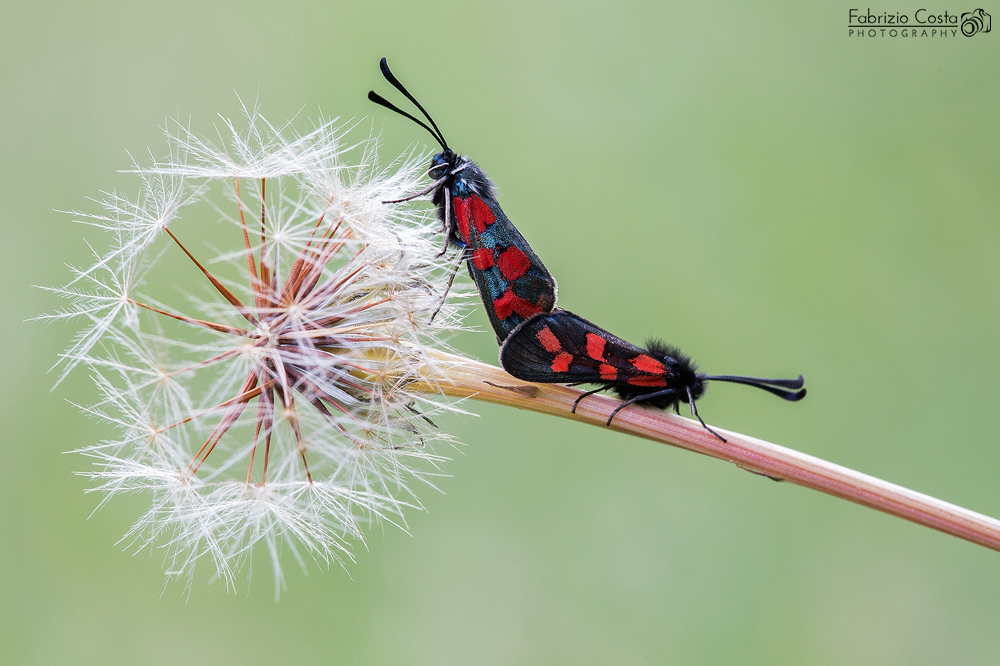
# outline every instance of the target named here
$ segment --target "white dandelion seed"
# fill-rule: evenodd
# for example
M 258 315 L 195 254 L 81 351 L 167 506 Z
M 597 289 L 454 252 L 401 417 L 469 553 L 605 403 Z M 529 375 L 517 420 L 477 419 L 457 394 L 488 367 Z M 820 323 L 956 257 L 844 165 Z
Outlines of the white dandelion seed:
M 169 158 L 133 168 L 142 183 L 137 198 L 106 192 L 101 215 L 75 214 L 108 234 L 110 246 L 57 291 L 70 305 L 48 319 L 79 319 L 85 325 L 61 359 L 63 376 L 78 364 L 90 368 L 101 398 L 83 411 L 115 426 L 117 437 L 77 450 L 93 459 L 92 477 L 105 501 L 120 493 L 146 493 L 153 502 L 123 539 L 137 550 L 157 546 L 166 552 L 168 574 L 190 581 L 197 563 L 205 558 L 230 588 L 241 569 L 249 573 L 254 544 L 264 542 L 275 573 L 276 590 L 281 588 L 280 552 L 288 549 L 301 564 L 311 558 L 326 565 L 351 559 L 351 546 L 374 521 L 405 526 L 403 510 L 420 505 L 412 485 L 431 483 L 444 458 L 432 452 L 432 443 L 449 440 L 432 423 L 433 414 L 455 408 L 431 393 L 410 390 L 415 379 L 427 379 L 428 347 L 441 348 L 461 319 L 452 299 L 439 312 L 451 261 L 438 257 L 441 224 L 424 210 L 380 203 L 418 189 L 426 160 L 410 154 L 386 170 L 376 167 L 377 139 L 345 143 L 346 130 L 327 121 L 305 135 L 271 125 L 250 109 L 244 130 L 225 119 L 221 148 L 177 124 L 168 132 Z M 231 247 L 206 252 L 192 240 L 220 220 L 230 224 Z M 185 273 L 202 281 L 204 297 L 180 296 L 172 283 Z M 346 154 L 358 156 L 357 165 L 348 165 Z
M 62 376 L 80 364 L 90 368 L 101 398 L 83 411 L 114 426 L 118 436 L 78 450 L 94 460 L 93 478 L 105 502 L 120 493 L 142 493 L 153 502 L 122 540 L 136 549 L 162 548 L 170 575 L 190 583 L 197 563 L 205 558 L 231 589 L 240 570 L 250 571 L 255 545 L 262 541 L 274 569 L 276 594 L 281 588 L 281 550 L 288 550 L 299 562 L 344 563 L 370 523 L 404 524 L 404 510 L 420 506 L 411 486 L 431 482 L 443 459 L 431 447 L 446 438 L 429 419 L 438 412 L 457 409 L 440 397 L 475 398 L 602 426 L 621 403 L 596 394 L 580 405 L 581 391 L 556 384 L 525 384 L 494 367 L 443 351 L 443 338 L 459 327 L 459 311 L 441 303 L 450 270 L 438 256 L 440 223 L 406 206 L 382 206 L 381 201 L 419 190 L 421 163 L 411 156 L 382 171 L 375 166 L 376 140 L 344 145 L 344 132 L 329 122 L 304 135 L 270 125 L 251 109 L 245 131 L 225 120 L 226 148 L 218 148 L 179 125 L 169 135 L 170 158 L 134 170 L 143 183 L 135 199 L 111 191 L 103 199 L 104 214 L 77 217 L 109 234 L 108 248 L 56 292 L 70 301 L 66 309 L 44 318 L 81 320 L 85 325 L 61 358 Z M 726 442 L 706 434 L 700 423 L 630 405 L 616 417 L 613 429 L 715 456 L 761 475 L 821 490 L 1000 551 L 1000 521 L 762 440 L 725 431 Z M 207 253 L 184 242 L 220 219 L 231 224 L 229 249 Z M 201 278 L 207 298 L 179 298 L 171 283 L 182 270 Z M 353 149 L 361 157 L 354 167 L 344 160 Z

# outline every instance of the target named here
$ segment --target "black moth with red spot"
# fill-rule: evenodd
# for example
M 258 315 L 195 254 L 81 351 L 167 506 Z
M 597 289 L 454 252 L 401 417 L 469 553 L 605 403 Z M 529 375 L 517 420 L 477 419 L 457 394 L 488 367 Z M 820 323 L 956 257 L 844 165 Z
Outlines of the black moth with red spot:
M 555 309 L 549 313 L 536 315 L 515 329 L 500 349 L 500 363 L 508 373 L 521 380 L 541 383 L 598 384 L 602 386 L 580 396 L 574 404 L 573 412 L 584 397 L 603 390 L 612 389 L 624 401 L 610 414 L 606 425 L 610 425 L 616 414 L 630 404 L 641 402 L 657 408 L 678 408 L 680 402 L 687 402 L 703 426 L 721 440 L 726 440 L 706 425 L 698 414 L 695 403 L 702 395 L 709 380 L 745 384 L 765 390 L 789 401 L 798 401 L 806 395 L 803 376 L 793 379 L 769 379 L 726 375 L 712 376 L 699 373 L 690 358 L 673 347 L 654 340 L 644 349 L 631 344 L 569 311 Z
M 427 120 L 429 124 L 400 109 L 373 91 L 368 92 L 370 100 L 410 119 L 431 133 L 444 149 L 432 158 L 428 174 L 434 182 L 425 190 L 388 203 L 397 203 L 431 193 L 443 224 L 446 240 L 441 255 L 447 250 L 449 243 L 461 249 L 461 259 L 466 260 L 470 274 L 476 284 L 498 341 L 502 342 L 515 327 L 534 315 L 551 311 L 555 304 L 557 287 L 555 280 L 500 207 L 492 184 L 481 168 L 471 161 L 450 149 L 433 119 L 389 70 L 386 59 L 382 58 L 379 66 L 385 79 L 411 101 Z M 456 275 L 453 271 L 447 288 Z

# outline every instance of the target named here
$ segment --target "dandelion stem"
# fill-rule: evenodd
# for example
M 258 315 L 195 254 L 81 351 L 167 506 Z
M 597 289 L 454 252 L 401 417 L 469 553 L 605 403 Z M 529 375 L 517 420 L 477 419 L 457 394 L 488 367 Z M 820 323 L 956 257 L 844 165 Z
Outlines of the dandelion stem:
M 609 429 L 672 445 L 733 463 L 745 470 L 833 495 L 996 550 L 1000 550 L 1000 520 L 989 517 L 824 460 L 758 439 L 720 429 L 727 441 L 722 442 L 695 421 L 659 410 L 630 406 L 619 412 Z M 516 379 L 497 367 L 454 355 L 434 351 L 431 358 L 438 367 L 433 380 L 418 382 L 408 388 L 419 391 L 473 399 L 530 410 L 604 427 L 609 414 L 621 403 L 607 396 L 595 395 L 580 403 L 574 414 L 570 411 L 582 391 L 562 385 L 528 383 Z

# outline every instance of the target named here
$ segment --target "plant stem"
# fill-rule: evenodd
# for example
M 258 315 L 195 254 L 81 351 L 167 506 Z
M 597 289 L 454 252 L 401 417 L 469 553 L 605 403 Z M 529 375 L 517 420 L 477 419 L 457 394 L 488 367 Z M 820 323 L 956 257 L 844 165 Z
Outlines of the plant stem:
M 716 428 L 728 441 L 723 442 L 704 429 L 698 422 L 659 410 L 630 406 L 617 413 L 610 429 L 682 448 L 733 463 L 746 470 L 813 489 L 891 514 L 995 550 L 1000 550 L 1000 521 L 992 518 L 853 470 L 765 441 Z M 575 413 L 571 413 L 573 403 L 583 392 L 563 385 L 522 382 L 494 366 L 435 350 L 431 357 L 438 366 L 431 374 L 435 379 L 411 384 L 410 389 L 472 399 L 530 410 L 603 427 L 619 401 L 603 395 L 593 395 L 580 403 Z

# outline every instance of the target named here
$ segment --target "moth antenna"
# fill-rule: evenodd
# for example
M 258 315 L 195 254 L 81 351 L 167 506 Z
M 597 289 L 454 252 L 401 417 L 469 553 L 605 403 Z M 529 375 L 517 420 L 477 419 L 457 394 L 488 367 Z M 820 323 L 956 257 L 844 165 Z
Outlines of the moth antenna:
M 420 103 L 416 99 L 401 83 L 389 69 L 386 58 L 382 57 L 380 61 L 380 69 L 385 79 L 415 105 L 429 122 L 433 130 L 424 123 L 413 116 L 403 111 L 372 91 L 368 92 L 370 100 L 409 118 L 429 131 L 442 146 L 446 150 L 450 150 L 440 130 L 432 118 Z
M 769 392 L 788 401 L 800 401 L 807 393 L 804 387 L 804 377 L 800 375 L 797 379 L 770 379 L 738 376 L 721 375 L 723 376 L 702 376 L 703 380 L 728 382 L 752 386 Z M 784 388 L 801 389 L 796 391 L 783 390 Z
M 372 90 L 368 92 L 368 99 L 373 102 L 389 109 L 411 120 L 425 129 L 447 150 L 447 147 L 442 138 L 435 133 L 427 124 L 409 113 L 396 106 Z
M 761 378 L 741 376 L 723 375 L 719 376 L 708 376 L 703 378 L 720 381 L 753 382 L 757 384 L 762 383 L 785 388 L 796 389 L 801 389 L 804 385 L 804 376 L 800 375 L 797 379 L 783 379 Z
M 692 412 L 700 422 L 703 427 L 724 443 L 728 441 L 706 424 L 698 412 L 695 403 L 690 386 L 685 386 L 689 400 L 689 404 Z

